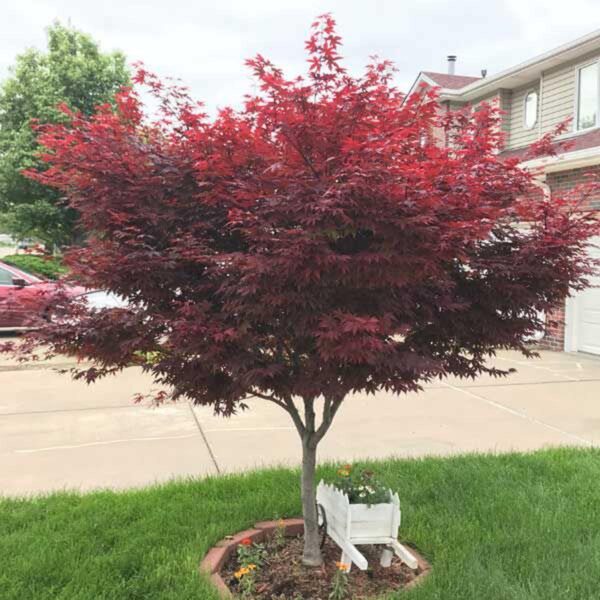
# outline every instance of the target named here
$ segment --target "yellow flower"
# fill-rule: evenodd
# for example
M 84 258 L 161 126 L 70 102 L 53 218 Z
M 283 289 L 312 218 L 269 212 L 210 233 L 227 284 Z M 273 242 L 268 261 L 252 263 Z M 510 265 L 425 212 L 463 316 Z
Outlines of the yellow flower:
M 342 477 L 347 477 L 351 474 L 350 473 L 348 470 L 344 469 L 339 469 L 337 472 L 338 475 Z
M 254 564 L 248 564 L 247 566 L 243 567 L 242 566 L 239 570 L 234 573 L 234 577 L 239 580 L 240 579 L 244 576 L 249 574 L 251 572 L 257 568 L 258 567 Z
M 336 562 L 335 564 L 338 570 L 343 572 L 347 572 L 351 566 L 348 564 L 340 562 Z

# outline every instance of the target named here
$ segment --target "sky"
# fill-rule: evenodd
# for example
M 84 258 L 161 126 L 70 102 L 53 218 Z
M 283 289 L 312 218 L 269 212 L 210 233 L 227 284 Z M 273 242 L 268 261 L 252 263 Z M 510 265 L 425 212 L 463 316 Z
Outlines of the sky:
M 373 53 L 392 60 L 398 68 L 396 83 L 401 90 L 407 91 L 420 70 L 446 71 L 446 55 L 458 55 L 457 74 L 478 75 L 483 68 L 491 75 L 592 31 L 600 27 L 600 0 L 320 0 L 17 0 L 1 0 L 2 12 L 0 23 L 0 79 L 5 78 L 17 55 L 28 47 L 44 48 L 45 30 L 54 20 L 60 20 L 92 35 L 104 50 L 122 50 L 131 62 L 142 61 L 148 69 L 161 75 L 179 78 L 190 88 L 194 98 L 205 102 L 210 112 L 227 105 L 239 106 L 244 93 L 252 92 L 254 87 L 244 60 L 260 52 L 291 75 L 301 74 L 305 68 L 304 44 L 313 18 L 326 11 L 333 14 L 344 42 L 342 52 L 350 73 L 359 74 Z

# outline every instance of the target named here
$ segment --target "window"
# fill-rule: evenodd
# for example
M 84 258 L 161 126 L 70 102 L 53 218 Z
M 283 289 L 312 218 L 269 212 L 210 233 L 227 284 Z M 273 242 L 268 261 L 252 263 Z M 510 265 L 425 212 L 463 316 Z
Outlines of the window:
M 538 99 L 538 95 L 536 91 L 531 91 L 526 95 L 525 100 L 524 115 L 525 127 L 529 129 L 533 128 L 537 121 Z
M 579 69 L 578 74 L 577 105 L 577 116 L 576 123 L 578 131 L 597 126 L 597 120 L 599 97 L 598 64 L 594 63 L 586 66 Z
M 7 270 L 0 267 L 0 285 L 13 285 L 13 274 Z

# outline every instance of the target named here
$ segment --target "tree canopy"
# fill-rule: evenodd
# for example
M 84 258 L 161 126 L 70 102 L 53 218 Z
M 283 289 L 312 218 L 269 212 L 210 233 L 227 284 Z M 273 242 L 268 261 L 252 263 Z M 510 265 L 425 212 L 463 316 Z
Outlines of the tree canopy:
M 18 237 L 36 236 L 49 244 L 63 244 L 71 242 L 75 233 L 76 213 L 63 202 L 61 193 L 22 176 L 21 170 L 34 167 L 39 168 L 42 164 L 37 155 L 40 149 L 31 126 L 32 122 L 57 123 L 65 119 L 58 106 L 62 102 L 86 115 L 93 114 L 97 105 L 110 101 L 119 89 L 130 82 L 124 56 L 118 52 L 106 54 L 101 52 L 97 44 L 88 35 L 57 23 L 48 29 L 48 48 L 45 53 L 31 48 L 18 56 L 10 74 L 0 88 L 0 210 L 4 227 Z
M 66 195 L 89 234 L 89 243 L 68 256 L 77 283 L 114 292 L 127 300 L 130 307 L 88 311 L 78 301 L 63 301 L 60 320 L 43 325 L 25 340 L 24 351 L 37 346 L 95 361 L 95 366 L 74 374 L 90 381 L 138 362 L 167 390 L 157 398 L 185 398 L 228 416 L 245 407 L 251 397 L 273 402 L 289 413 L 302 439 L 306 565 L 321 563 L 316 524 L 314 473 L 317 447 L 349 393 L 412 392 L 431 379 L 448 376 L 474 377 L 482 373 L 503 374 L 485 363 L 497 349 L 512 348 L 530 354 L 524 339 L 542 326 L 539 315 L 585 284 L 592 267 L 585 243 L 599 226 L 573 197 L 547 199 L 531 192 L 533 175 L 520 167 L 517 159 L 502 158 L 499 116 L 491 106 L 439 116 L 435 93 L 420 91 L 407 99 L 394 87 L 391 63 L 375 60 L 359 78 L 349 75 L 342 66 L 333 19 L 327 15 L 317 20 L 308 43 L 308 75 L 291 79 L 261 55 L 247 62 L 261 89 L 247 99 L 243 110 L 224 109 L 212 120 L 178 86 L 166 85 L 142 69 L 134 79 L 162 98 L 162 119 L 146 118 L 137 91 L 128 89 L 117 95 L 117 111 L 106 105 L 93 117 L 65 108 L 65 123 L 43 128 L 40 141 L 46 148 L 47 168 L 28 172 L 31 180 Z M 443 130 L 453 143 L 437 145 L 434 130 Z M 546 138 L 534 150 L 550 146 Z

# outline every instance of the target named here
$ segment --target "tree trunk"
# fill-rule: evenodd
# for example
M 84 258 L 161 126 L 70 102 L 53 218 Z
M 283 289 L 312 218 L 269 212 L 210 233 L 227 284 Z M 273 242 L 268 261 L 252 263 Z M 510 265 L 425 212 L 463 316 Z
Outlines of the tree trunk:
M 307 566 L 317 567 L 323 563 L 321 554 L 316 503 L 316 484 L 315 480 L 316 462 L 316 453 L 317 443 L 314 438 L 314 434 L 304 436 L 302 443 L 303 449 L 301 482 L 302 496 L 302 503 L 304 523 L 304 539 L 303 564 Z

